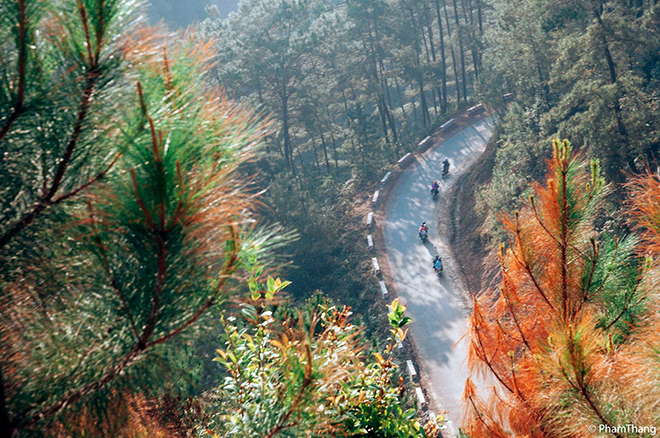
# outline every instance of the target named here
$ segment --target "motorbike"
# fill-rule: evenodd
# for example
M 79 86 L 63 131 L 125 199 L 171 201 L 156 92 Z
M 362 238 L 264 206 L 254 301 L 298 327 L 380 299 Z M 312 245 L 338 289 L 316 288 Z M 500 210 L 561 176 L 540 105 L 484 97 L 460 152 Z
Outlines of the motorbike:
M 422 230 L 420 230 L 419 233 L 419 237 L 423 243 L 425 243 L 428 237 L 428 231 Z
M 433 200 L 436 200 L 438 196 L 439 190 L 436 188 L 432 188 L 431 191 Z
M 443 167 L 441 175 L 443 179 L 447 177 L 449 173 L 449 170 L 450 164 L 448 160 L 445 160 L 443 163 Z
M 437 259 L 434 259 L 432 266 L 434 270 L 439 277 L 441 277 L 443 272 L 443 268 L 442 259 L 438 257 Z

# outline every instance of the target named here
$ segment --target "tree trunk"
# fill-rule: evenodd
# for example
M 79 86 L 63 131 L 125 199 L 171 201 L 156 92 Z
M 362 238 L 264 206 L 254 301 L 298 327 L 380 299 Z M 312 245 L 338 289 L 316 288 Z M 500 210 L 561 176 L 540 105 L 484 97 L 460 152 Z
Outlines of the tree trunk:
M 384 68 L 381 61 L 381 85 L 385 91 L 385 94 L 387 98 L 388 111 L 388 113 L 390 108 L 392 108 L 392 104 L 390 91 L 389 89 L 388 82 L 387 78 L 385 74 Z
M 391 98 L 384 67 L 383 60 L 379 59 L 380 74 L 381 80 L 381 86 L 382 92 L 387 98 L 387 102 L 383 97 L 383 104 L 393 137 L 394 142 L 398 141 L 398 137 L 396 129 L 396 125 L 391 111 L 392 104 L 391 102 Z
M 421 102 L 423 121 L 423 126 L 427 126 L 428 122 L 430 125 L 430 116 L 428 111 L 428 107 L 424 91 L 424 83 L 423 78 L 421 72 L 418 75 L 418 81 L 420 90 Z
M 287 93 L 286 84 L 283 84 L 282 97 L 282 109 L 283 125 L 284 147 L 285 154 L 287 163 L 295 178 L 296 173 L 295 166 L 293 160 L 293 150 L 290 135 L 289 119 L 288 106 L 288 98 Z
M 432 58 L 435 63 L 436 61 L 436 56 L 434 43 L 433 38 L 433 34 L 431 22 L 431 18 L 429 16 L 428 6 L 425 2 L 424 7 L 424 14 L 429 42 Z
M 328 158 L 326 143 L 324 137 L 322 130 L 320 134 L 321 138 L 324 155 L 326 165 L 327 173 L 329 174 L 331 173 L 331 169 Z
M 478 48 L 476 45 L 476 39 L 475 41 L 473 34 L 471 37 L 471 50 L 473 62 L 474 72 L 474 77 L 475 81 L 477 81 L 479 76 L 479 53 Z
M 443 72 L 442 73 L 442 94 L 441 113 L 445 114 L 447 110 L 447 81 L 446 60 L 444 44 L 444 38 L 442 24 L 442 20 L 440 11 L 439 0 L 435 0 L 436 11 L 438 23 L 438 27 L 440 39 L 441 63 Z
M 476 39 L 473 34 L 474 26 L 473 10 L 471 0 L 468 0 L 468 5 L 466 6 L 465 0 L 461 0 L 462 8 L 464 15 L 464 20 L 466 25 L 469 25 L 470 35 L 469 44 L 473 62 L 474 74 L 475 82 L 478 78 L 479 74 L 479 68 L 478 64 L 479 58 L 478 48 L 476 44 Z M 468 20 L 468 14 L 469 16 L 469 23 Z
M 461 0 L 462 8 L 462 10 L 464 14 L 464 20 L 466 24 L 471 24 L 473 23 L 472 16 L 472 11 L 466 7 L 465 0 Z M 469 13 L 470 20 L 468 22 L 468 13 L 465 12 L 468 11 Z
M 336 169 L 339 169 L 338 158 L 336 146 L 336 141 L 333 132 L 332 128 L 330 131 L 330 134 L 332 142 L 333 152 L 333 156 L 335 161 Z
M 544 78 L 543 72 L 542 69 L 541 64 L 537 57 L 535 55 L 535 61 L 539 78 L 544 95 L 544 99 L 548 108 L 550 107 L 549 94 L 549 87 Z
M 416 124 L 418 124 L 418 118 L 416 110 L 415 99 L 413 98 L 415 97 L 411 98 L 411 103 L 412 103 L 414 119 Z M 412 82 L 410 86 L 411 90 L 414 90 L 414 85 L 413 87 Z
M 482 14 L 482 7 L 481 0 L 476 0 L 477 6 L 477 14 L 478 18 L 479 32 L 481 36 L 483 33 Z
M 387 122 L 385 112 L 382 101 L 383 101 L 382 96 L 378 96 L 377 101 L 376 99 L 377 106 L 381 120 L 384 138 L 386 142 L 386 144 L 389 144 L 389 139 L 387 126 Z
M 307 170 L 305 166 L 304 167 L 304 162 L 301 155 L 300 150 L 297 145 L 293 145 L 297 154 L 299 160 L 303 175 L 305 175 L 307 174 Z
M 627 142 L 628 136 L 627 129 L 623 120 L 619 99 L 620 93 L 618 87 L 616 70 L 614 62 L 610 52 L 609 43 L 605 34 L 605 28 L 603 23 L 599 6 L 594 6 L 594 15 L 600 28 L 600 37 L 609 72 L 611 85 L 612 84 L 617 86 L 617 92 L 615 97 L 614 106 L 615 117 L 617 122 L 617 126 L 621 139 L 624 143 Z M 633 173 L 639 173 L 637 166 L 629 153 L 626 153 L 626 160 L 628 165 Z
M 286 160 L 287 157 L 286 157 L 284 152 L 282 148 L 280 136 L 278 135 L 272 135 L 270 138 L 273 143 L 274 143 L 278 153 Z
M 351 120 L 349 116 L 349 111 L 346 97 L 343 85 L 343 81 L 342 83 L 342 87 L 341 91 L 344 105 L 345 109 L 345 113 L 346 117 L 347 125 L 351 130 L 352 128 L 352 124 Z M 351 141 L 351 145 L 353 157 L 357 156 L 355 142 L 352 135 L 349 141 Z
M 438 61 L 437 60 L 434 41 L 433 40 L 432 19 L 429 12 L 427 4 L 425 2 L 424 7 L 424 14 L 428 36 L 430 44 L 431 53 L 434 64 Z M 437 91 L 438 100 L 441 101 L 444 95 L 444 92 L 440 90 L 439 86 L 434 87 Z M 435 100 L 435 95 L 434 97 L 434 104 L 435 114 L 438 114 L 437 110 L 437 106 Z M 441 113 L 442 111 L 442 102 L 441 104 Z
M 388 119 L 393 136 L 393 141 L 396 142 L 398 141 L 398 136 L 396 128 L 396 122 L 392 113 L 393 112 L 388 109 L 387 113 Z
M 419 25 L 420 29 L 419 30 L 420 34 L 424 47 L 424 51 L 427 63 L 429 66 L 431 63 L 429 44 L 427 43 L 427 39 L 424 30 L 424 22 L 422 21 L 422 17 L 420 17 L 419 20 Z
M 449 40 L 450 49 L 452 60 L 453 69 L 455 81 L 456 97 L 457 105 L 461 98 L 460 91 L 460 84 L 459 80 L 457 62 L 454 49 L 453 42 L 451 42 L 451 29 L 447 10 L 446 1 L 443 6 L 445 17 Z
M 372 76 L 375 82 L 379 83 L 380 91 L 377 95 L 377 106 L 381 119 L 384 137 L 386 144 L 390 143 L 387 125 L 387 117 L 386 113 L 387 109 L 383 95 L 384 94 L 382 81 L 379 79 L 378 68 L 379 59 L 377 59 L 377 52 L 375 46 L 374 38 L 370 30 L 369 35 L 370 52 L 371 62 Z M 367 50 L 366 43 L 365 45 L 365 50 Z
M 463 100 L 467 102 L 467 91 L 465 63 L 462 36 L 461 36 L 459 19 L 458 14 L 457 1 L 453 0 L 454 11 L 455 15 L 454 17 L 457 28 L 457 37 L 459 45 L 460 56 L 461 62 L 461 72 L 463 91 Z
M 419 20 L 419 25 L 420 29 L 419 29 L 422 40 L 424 44 L 426 61 L 427 61 L 427 65 L 431 65 L 431 59 L 429 45 L 433 43 L 427 44 L 426 36 L 424 30 L 424 23 L 422 18 L 420 15 Z M 435 88 L 431 88 L 435 115 L 438 113 L 435 92 Z M 432 38 L 428 38 L 431 40 L 432 42 Z M 420 66 L 420 72 L 421 70 L 421 64 Z
M 425 96 L 424 91 L 424 81 L 421 66 L 419 43 L 419 40 L 416 49 L 416 56 L 417 78 L 419 86 L 420 92 L 420 103 L 422 111 L 423 126 L 426 126 L 428 120 L 430 123 L 430 117 L 428 113 L 428 107 Z M 419 35 L 416 23 L 412 9 L 409 9 L 414 34 L 419 38 Z M 422 33 L 422 39 L 423 37 L 423 31 Z M 428 56 L 428 50 L 427 52 L 427 58 Z
M 397 76 L 395 73 L 394 78 L 396 87 L 402 113 L 404 117 L 407 124 L 409 123 L 407 114 L 405 110 L 404 100 L 401 92 L 399 83 L 398 82 Z
M 310 136 L 312 143 L 315 159 L 315 162 L 317 171 L 320 171 L 320 168 L 316 146 L 314 137 L 310 133 Z

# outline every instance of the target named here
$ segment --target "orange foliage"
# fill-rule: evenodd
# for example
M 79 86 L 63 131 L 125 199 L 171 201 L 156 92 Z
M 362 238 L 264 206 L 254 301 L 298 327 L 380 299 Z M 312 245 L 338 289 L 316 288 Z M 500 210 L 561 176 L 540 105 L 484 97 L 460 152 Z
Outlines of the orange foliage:
M 635 178 L 627 185 L 630 190 L 629 209 L 634 218 L 634 226 L 641 235 L 643 239 L 643 245 L 639 248 L 642 252 L 656 255 L 660 254 L 660 176 L 649 172 L 644 176 Z
M 167 427 L 159 417 L 156 404 L 147 400 L 142 395 L 120 394 L 114 394 L 112 398 L 104 408 L 104 415 L 100 421 L 97 413 L 92 413 L 90 408 L 84 407 L 80 410 L 67 415 L 65 421 L 59 422 L 48 431 L 49 436 L 60 438 L 75 436 L 110 437 L 126 437 L 175 438 L 181 435 Z
M 546 185 L 535 184 L 528 208 L 501 219 L 511 238 L 510 247 L 502 246 L 500 252 L 501 280 L 498 288 L 487 290 L 475 299 L 469 327 L 470 347 L 468 361 L 471 377 L 466 383 L 464 431 L 471 437 L 589 437 L 589 426 L 613 426 L 625 424 L 652 425 L 658 398 L 658 359 L 652 346 L 660 345 L 660 321 L 658 308 L 651 310 L 632 335 L 619 345 L 614 344 L 611 333 L 599 325 L 603 302 L 596 299 L 601 289 L 594 285 L 594 273 L 601 254 L 598 236 L 592 224 L 600 203 L 607 191 L 596 161 L 586 166 L 584 160 L 571 155 L 570 142 L 553 141 L 553 158 L 549 161 Z M 657 177 L 643 176 L 633 184 L 632 210 L 646 238 L 643 252 L 660 252 L 660 182 Z M 647 274 L 638 293 L 653 294 L 658 282 Z M 487 390 L 477 391 L 475 382 L 486 381 Z M 626 433 L 614 432 L 603 436 L 630 436 Z

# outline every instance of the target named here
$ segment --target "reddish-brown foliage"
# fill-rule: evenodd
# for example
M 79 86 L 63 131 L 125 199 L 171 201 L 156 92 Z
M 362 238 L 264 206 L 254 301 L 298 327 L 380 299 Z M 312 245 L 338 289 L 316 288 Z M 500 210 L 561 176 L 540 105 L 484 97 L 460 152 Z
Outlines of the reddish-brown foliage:
M 472 378 L 467 381 L 464 397 L 466 403 L 465 431 L 472 437 L 578 437 L 591 435 L 589 427 L 612 427 L 628 424 L 652 426 L 657 411 L 658 358 L 653 353 L 659 341 L 660 325 L 657 306 L 650 305 L 644 317 L 634 325 L 632 334 L 618 343 L 613 341 L 612 323 L 603 324 L 604 305 L 598 296 L 604 291 L 597 273 L 603 257 L 599 237 L 592 224 L 606 190 L 596 161 L 589 167 L 578 157 L 572 157 L 569 142 L 553 141 L 553 158 L 549 161 L 546 185 L 535 184 L 528 208 L 501 219 L 511 238 L 510 246 L 502 246 L 500 252 L 501 280 L 498 288 L 484 291 L 475 301 L 469 332 L 471 342 L 468 361 Z M 637 179 L 632 185 L 631 209 L 645 238 L 641 251 L 656 254 L 660 249 L 660 183 L 657 177 L 648 175 Z M 631 290 L 631 300 L 637 304 L 652 295 L 658 278 L 647 261 L 647 268 Z M 640 436 L 613 430 L 601 436 Z M 623 304 L 622 314 L 631 305 Z

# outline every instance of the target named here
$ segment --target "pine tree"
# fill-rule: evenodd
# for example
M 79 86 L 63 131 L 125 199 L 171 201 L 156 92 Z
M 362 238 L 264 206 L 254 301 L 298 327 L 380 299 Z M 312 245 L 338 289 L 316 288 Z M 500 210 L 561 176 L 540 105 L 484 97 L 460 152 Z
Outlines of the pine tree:
M 127 27 L 136 20 L 133 1 L 88 0 L 63 2 L 3 2 L 3 28 L 17 30 L 15 40 L 3 42 L 3 55 L 15 61 L 3 64 L 3 80 L 2 194 L 3 216 L 1 264 L 0 422 L 3 436 L 46 428 L 68 415 L 65 409 L 101 403 L 128 383 L 136 393 L 160 386 L 170 370 L 177 369 L 177 351 L 184 347 L 181 339 L 206 326 L 206 313 L 241 285 L 235 280 L 251 258 L 268 246 L 268 239 L 251 240 L 253 202 L 237 172 L 265 132 L 254 114 L 234 104 L 204 82 L 213 53 L 211 43 L 199 43 L 187 35 L 171 47 L 150 30 Z
M 512 240 L 508 247 L 502 246 L 500 254 L 501 274 L 500 285 L 475 298 L 470 324 L 471 341 L 469 359 L 472 376 L 466 384 L 467 433 L 472 437 L 529 436 L 583 436 L 591 425 L 645 424 L 644 420 L 658 413 L 653 405 L 639 405 L 632 389 L 625 390 L 628 377 L 625 369 L 640 370 L 640 364 L 629 354 L 648 333 L 636 330 L 646 318 L 657 319 L 647 307 L 649 296 L 658 292 L 641 287 L 645 273 L 634 255 L 636 238 L 619 239 L 609 235 L 599 235 L 593 224 L 604 196 L 608 191 L 596 160 L 587 167 L 581 158 L 572 156 L 570 143 L 554 141 L 545 187 L 536 183 L 528 208 L 502 219 Z M 486 403 L 474 384 L 484 376 L 495 383 Z M 610 436 L 628 436 L 615 432 Z
M 324 16 L 328 7 L 317 1 L 283 1 L 279 0 L 267 1 L 242 1 L 239 12 L 231 15 L 225 22 L 211 21 L 206 23 L 207 34 L 218 38 L 220 57 L 217 74 L 223 84 L 250 96 L 258 95 L 259 104 L 277 116 L 283 143 L 284 158 L 291 172 L 295 175 L 294 152 L 295 140 L 292 136 L 295 122 L 292 116 L 295 110 L 296 93 L 319 68 L 322 55 L 329 41 L 324 36 Z

